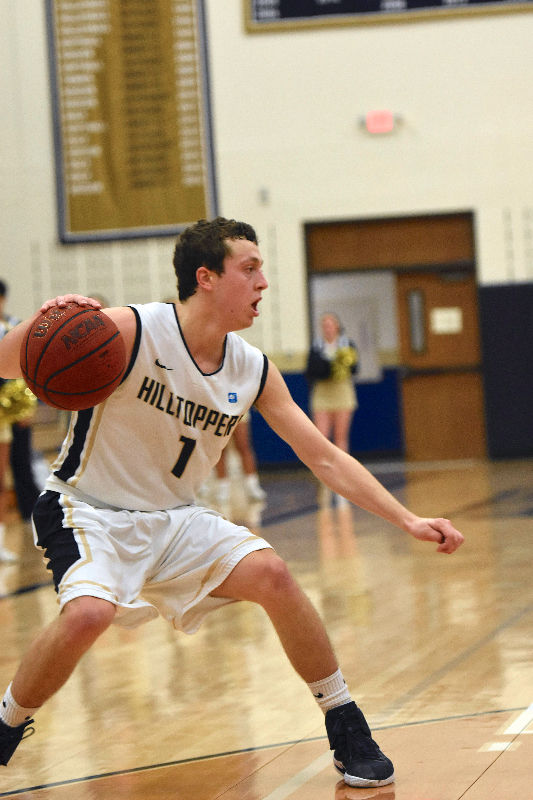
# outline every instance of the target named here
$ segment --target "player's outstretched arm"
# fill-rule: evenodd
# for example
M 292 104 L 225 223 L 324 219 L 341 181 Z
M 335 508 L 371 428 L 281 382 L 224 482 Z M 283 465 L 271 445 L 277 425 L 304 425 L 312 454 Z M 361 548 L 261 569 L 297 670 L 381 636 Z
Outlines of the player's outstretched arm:
M 256 404 L 259 411 L 274 431 L 290 445 L 303 463 L 307 465 L 322 482 L 360 507 L 392 523 L 417 539 L 438 543 L 437 551 L 444 553 L 453 553 L 463 541 L 463 535 L 445 518 L 421 518 L 407 509 L 358 461 L 329 442 L 318 430 L 309 418 L 293 400 L 278 369 L 270 363 L 266 385 Z

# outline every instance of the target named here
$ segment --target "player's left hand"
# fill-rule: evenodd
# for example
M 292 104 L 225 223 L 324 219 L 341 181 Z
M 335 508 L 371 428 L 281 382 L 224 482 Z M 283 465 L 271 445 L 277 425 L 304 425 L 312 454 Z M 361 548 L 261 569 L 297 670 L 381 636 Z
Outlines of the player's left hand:
M 432 541 L 438 543 L 437 551 L 442 553 L 451 554 L 463 543 L 464 539 L 463 535 L 456 529 L 448 519 L 442 518 L 425 518 L 417 517 L 409 528 L 409 533 L 417 539 L 424 541 Z
M 62 296 L 58 296 L 52 299 L 45 301 L 40 308 L 40 312 L 44 313 L 54 307 L 64 307 L 70 303 L 74 303 L 83 307 L 91 306 L 97 309 L 101 309 L 101 303 L 95 299 L 77 294 L 67 294 Z

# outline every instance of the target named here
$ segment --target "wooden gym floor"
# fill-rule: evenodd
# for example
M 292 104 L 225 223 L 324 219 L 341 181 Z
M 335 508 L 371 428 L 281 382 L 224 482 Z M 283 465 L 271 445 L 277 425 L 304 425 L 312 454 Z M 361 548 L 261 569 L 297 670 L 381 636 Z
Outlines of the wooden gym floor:
M 306 471 L 262 475 L 269 496 L 263 509 L 244 506 L 236 488 L 232 516 L 248 518 L 287 560 L 324 619 L 354 697 L 362 706 L 381 747 L 395 761 L 397 783 L 378 789 L 349 789 L 333 770 L 321 714 L 304 684 L 291 670 L 262 609 L 237 603 L 214 613 L 194 637 L 175 633 L 160 619 L 132 632 L 111 628 L 81 662 L 68 684 L 36 715 L 36 734 L 19 746 L 8 768 L 0 768 L 0 796 L 39 800 L 159 800 L 335 800 L 379 798 L 383 800 L 533 800 L 533 582 L 530 575 L 533 546 L 533 460 L 409 465 L 376 465 L 374 471 L 391 490 L 419 514 L 449 516 L 466 535 L 466 543 L 454 556 L 444 556 L 358 509 L 328 504 Z M 33 550 L 30 534 L 12 511 L 7 544 L 21 555 L 16 565 L 0 565 L 0 693 L 7 685 L 31 636 L 56 614 L 55 596 L 39 554 Z

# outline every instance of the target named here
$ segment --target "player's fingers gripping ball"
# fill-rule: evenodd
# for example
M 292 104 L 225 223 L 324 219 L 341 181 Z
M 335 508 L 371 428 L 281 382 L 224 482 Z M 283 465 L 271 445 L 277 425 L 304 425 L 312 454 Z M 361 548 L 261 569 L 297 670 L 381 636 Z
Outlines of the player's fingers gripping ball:
M 82 307 L 73 303 L 62 307 L 54 307 L 38 317 L 30 327 L 21 345 L 20 362 L 23 375 L 31 391 L 41 400 L 52 407 L 69 410 L 81 410 L 101 403 L 118 387 L 126 368 L 126 353 L 122 335 L 112 319 L 103 312 L 94 308 Z

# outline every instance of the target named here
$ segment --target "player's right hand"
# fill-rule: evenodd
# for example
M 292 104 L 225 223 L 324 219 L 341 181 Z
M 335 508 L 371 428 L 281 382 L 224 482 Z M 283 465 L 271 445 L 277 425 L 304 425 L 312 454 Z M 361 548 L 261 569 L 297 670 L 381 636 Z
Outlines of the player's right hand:
M 40 309 L 40 313 L 44 313 L 54 307 L 65 307 L 70 303 L 74 303 L 83 307 L 90 306 L 99 309 L 102 307 L 100 301 L 78 294 L 66 294 L 48 300 L 43 303 Z

